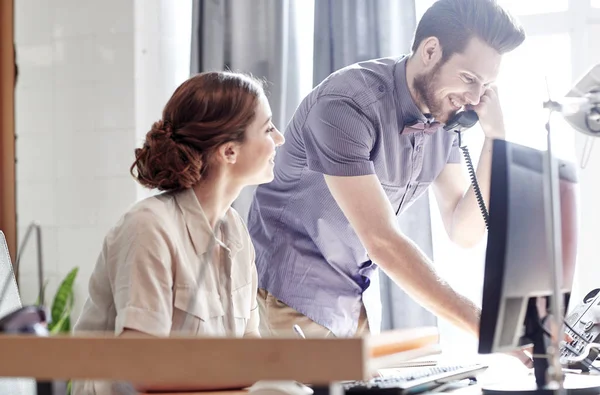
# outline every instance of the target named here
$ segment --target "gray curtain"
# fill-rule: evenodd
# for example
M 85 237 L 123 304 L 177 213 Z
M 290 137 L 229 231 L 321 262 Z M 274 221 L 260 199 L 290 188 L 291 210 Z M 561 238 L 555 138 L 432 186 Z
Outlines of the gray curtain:
M 360 61 L 382 57 L 400 55 L 409 51 L 414 29 L 416 25 L 415 0 L 315 0 L 315 10 L 314 61 L 313 80 L 316 85 L 332 72 L 346 66 Z
M 298 69 L 298 49 L 293 16 L 297 7 L 302 4 L 302 0 L 194 0 L 193 8 L 191 73 L 228 69 L 234 71 L 249 73 L 268 82 L 266 89 L 272 109 L 274 124 L 283 131 L 301 100 L 299 88 Z M 244 219 L 246 218 L 255 187 L 245 189 L 233 205 Z
M 315 86 L 334 71 L 356 62 L 390 56 L 396 56 L 409 53 L 416 22 L 416 16 L 414 0 L 315 0 L 315 46 L 313 79 Z M 392 282 L 384 272 L 380 271 L 380 292 L 382 307 L 381 330 L 437 324 L 433 315 L 411 299 L 406 293 Z M 400 226 L 406 235 L 416 242 L 423 251 L 431 258 L 433 253 L 428 195 L 424 195 L 421 199 L 413 204 L 399 219 Z

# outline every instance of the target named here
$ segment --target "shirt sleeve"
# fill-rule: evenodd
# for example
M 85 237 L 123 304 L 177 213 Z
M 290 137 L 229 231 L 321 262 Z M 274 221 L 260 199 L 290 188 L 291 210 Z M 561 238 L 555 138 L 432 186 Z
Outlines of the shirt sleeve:
M 373 124 L 351 99 L 338 96 L 326 96 L 318 99 L 309 112 L 304 127 L 304 139 L 308 168 L 314 171 L 333 176 L 357 176 L 375 174 L 374 166 L 371 160 L 371 151 L 375 138 L 375 130 Z
M 135 330 L 155 336 L 166 336 L 170 333 L 173 309 L 173 276 L 171 267 L 172 255 L 168 236 L 158 217 L 153 213 L 146 211 L 133 213 L 126 218 L 113 246 L 111 265 L 109 272 L 110 281 L 113 286 L 114 300 L 116 312 L 115 334 L 119 335 L 126 328 Z
M 447 162 L 448 163 L 460 163 L 461 161 L 461 152 L 459 146 L 458 138 L 458 134 L 456 134 L 452 143 L 452 144 Z

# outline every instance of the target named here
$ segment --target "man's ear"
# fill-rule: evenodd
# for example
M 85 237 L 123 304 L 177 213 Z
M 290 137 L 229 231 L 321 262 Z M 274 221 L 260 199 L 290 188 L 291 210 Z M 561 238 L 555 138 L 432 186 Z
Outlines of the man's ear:
M 225 164 L 235 164 L 237 160 L 239 149 L 238 145 L 232 142 L 230 142 L 221 145 L 217 150 L 217 160 Z
M 423 64 L 426 68 L 432 67 L 440 61 L 442 57 L 442 49 L 438 38 L 433 36 L 427 38 L 422 42 L 419 55 Z

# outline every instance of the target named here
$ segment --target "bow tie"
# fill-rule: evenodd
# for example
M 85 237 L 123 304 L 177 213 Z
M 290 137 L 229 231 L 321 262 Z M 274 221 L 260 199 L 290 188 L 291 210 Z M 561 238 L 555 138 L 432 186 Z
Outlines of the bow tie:
M 403 130 L 401 134 L 410 134 L 418 132 L 423 132 L 426 134 L 432 134 L 441 129 L 443 125 L 438 121 L 430 122 L 418 121 L 410 125 L 405 125 Z

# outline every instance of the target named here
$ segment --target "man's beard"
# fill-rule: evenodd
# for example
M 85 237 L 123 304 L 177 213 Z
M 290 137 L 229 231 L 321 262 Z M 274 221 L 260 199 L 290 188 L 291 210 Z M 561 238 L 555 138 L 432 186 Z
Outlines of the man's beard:
M 413 82 L 413 86 L 417 95 L 417 104 L 428 108 L 431 115 L 438 121 L 445 122 L 453 116 L 457 112 L 445 113 L 443 112 L 444 104 L 444 100 L 435 98 L 436 87 L 442 62 L 439 62 L 429 73 L 425 73 L 415 76 Z

